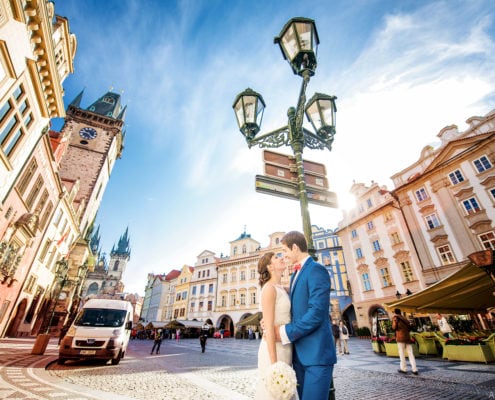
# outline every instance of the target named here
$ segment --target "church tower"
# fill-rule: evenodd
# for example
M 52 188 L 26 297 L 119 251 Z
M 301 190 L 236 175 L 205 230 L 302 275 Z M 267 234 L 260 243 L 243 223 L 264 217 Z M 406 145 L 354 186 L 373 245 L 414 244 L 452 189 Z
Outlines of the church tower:
M 82 293 L 84 298 L 94 297 L 101 298 L 120 298 L 124 290 L 124 285 L 122 279 L 131 254 L 128 227 L 125 232 L 120 238 L 117 245 L 114 245 L 110 254 L 110 261 L 107 263 L 106 253 L 101 253 L 99 227 L 91 238 L 90 243 L 92 249 L 95 256 L 95 266 L 93 271 L 88 272 L 84 284 Z
M 85 109 L 79 107 L 84 93 L 82 91 L 68 107 L 64 124 L 61 130 L 62 137 L 68 141 L 67 149 L 61 161 L 60 168 L 61 179 L 67 185 L 77 185 L 79 189 L 74 200 L 77 207 L 76 211 L 80 216 L 81 230 L 84 234 L 90 224 L 94 221 L 116 160 L 121 157 L 124 146 L 125 133 L 124 126 L 126 107 L 121 105 L 121 95 L 109 91 Z
M 127 264 L 130 258 L 131 251 L 130 250 L 130 240 L 128 234 L 128 227 L 124 234 L 120 238 L 117 246 L 114 245 L 110 254 L 109 273 L 119 280 L 121 280 Z

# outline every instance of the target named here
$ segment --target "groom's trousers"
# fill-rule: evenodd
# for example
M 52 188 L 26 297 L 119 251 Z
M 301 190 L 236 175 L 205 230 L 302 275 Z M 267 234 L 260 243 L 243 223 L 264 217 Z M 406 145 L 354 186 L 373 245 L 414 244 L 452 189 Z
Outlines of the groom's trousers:
M 329 366 L 309 366 L 303 367 L 300 362 L 295 351 L 293 353 L 293 367 L 296 373 L 298 384 L 298 388 L 297 388 L 300 400 L 328 400 L 329 396 L 330 388 L 333 376 L 333 365 Z

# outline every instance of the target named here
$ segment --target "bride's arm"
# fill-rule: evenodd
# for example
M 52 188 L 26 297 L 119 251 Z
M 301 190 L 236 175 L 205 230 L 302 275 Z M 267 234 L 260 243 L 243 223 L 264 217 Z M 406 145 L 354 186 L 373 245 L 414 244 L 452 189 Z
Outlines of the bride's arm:
M 276 289 L 271 285 L 264 288 L 261 295 L 263 318 L 265 327 L 263 339 L 266 341 L 271 363 L 277 362 L 277 358 L 275 340 L 274 324 L 275 312 L 276 293 Z

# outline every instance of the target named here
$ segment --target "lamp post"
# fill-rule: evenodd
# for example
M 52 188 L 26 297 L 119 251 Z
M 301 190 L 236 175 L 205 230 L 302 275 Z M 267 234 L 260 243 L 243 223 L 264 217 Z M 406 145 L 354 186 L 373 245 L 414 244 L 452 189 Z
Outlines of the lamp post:
M 58 300 L 67 280 L 68 270 L 68 263 L 64 258 L 56 262 L 55 277 L 55 281 L 59 281 L 60 287 L 54 300 L 51 315 L 45 333 L 48 334 L 50 330 L 53 320 Z M 53 298 L 53 293 L 52 296 Z
M 308 243 L 308 251 L 314 258 L 316 253 L 313 243 L 310 218 L 308 208 L 308 200 L 302 154 L 304 147 L 322 150 L 326 148 L 330 151 L 335 136 L 336 107 L 335 103 L 336 97 L 316 92 L 306 104 L 306 89 L 310 79 L 314 75 L 317 64 L 316 57 L 316 50 L 319 40 L 314 20 L 297 16 L 286 23 L 279 36 L 274 38 L 274 42 L 279 45 L 284 57 L 289 63 L 294 74 L 298 75 L 303 79 L 296 108 L 290 107 L 287 112 L 288 118 L 288 124 L 273 131 L 258 136 L 265 106 L 265 102 L 260 94 L 249 88 L 237 95 L 233 105 L 239 129 L 244 136 L 249 148 L 256 145 L 262 148 L 275 148 L 289 145 L 292 149 L 296 163 L 297 183 L 297 188 L 305 237 Z M 304 112 L 316 133 L 311 132 L 303 127 Z

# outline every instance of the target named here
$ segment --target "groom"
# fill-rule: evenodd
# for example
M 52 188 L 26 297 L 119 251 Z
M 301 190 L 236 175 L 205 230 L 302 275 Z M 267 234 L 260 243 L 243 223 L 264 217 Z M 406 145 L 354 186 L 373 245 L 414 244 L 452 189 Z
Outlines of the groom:
M 322 265 L 314 261 L 308 254 L 307 241 L 302 233 L 293 230 L 284 235 L 281 241 L 284 254 L 287 261 L 293 264 L 300 264 L 301 269 L 292 275 L 290 288 L 291 308 L 291 323 L 280 326 L 276 335 L 285 344 L 293 343 L 293 368 L 297 374 L 299 400 L 328 400 L 334 365 L 336 361 L 336 349 L 333 341 L 329 315 L 330 293 L 330 281 L 328 272 Z

